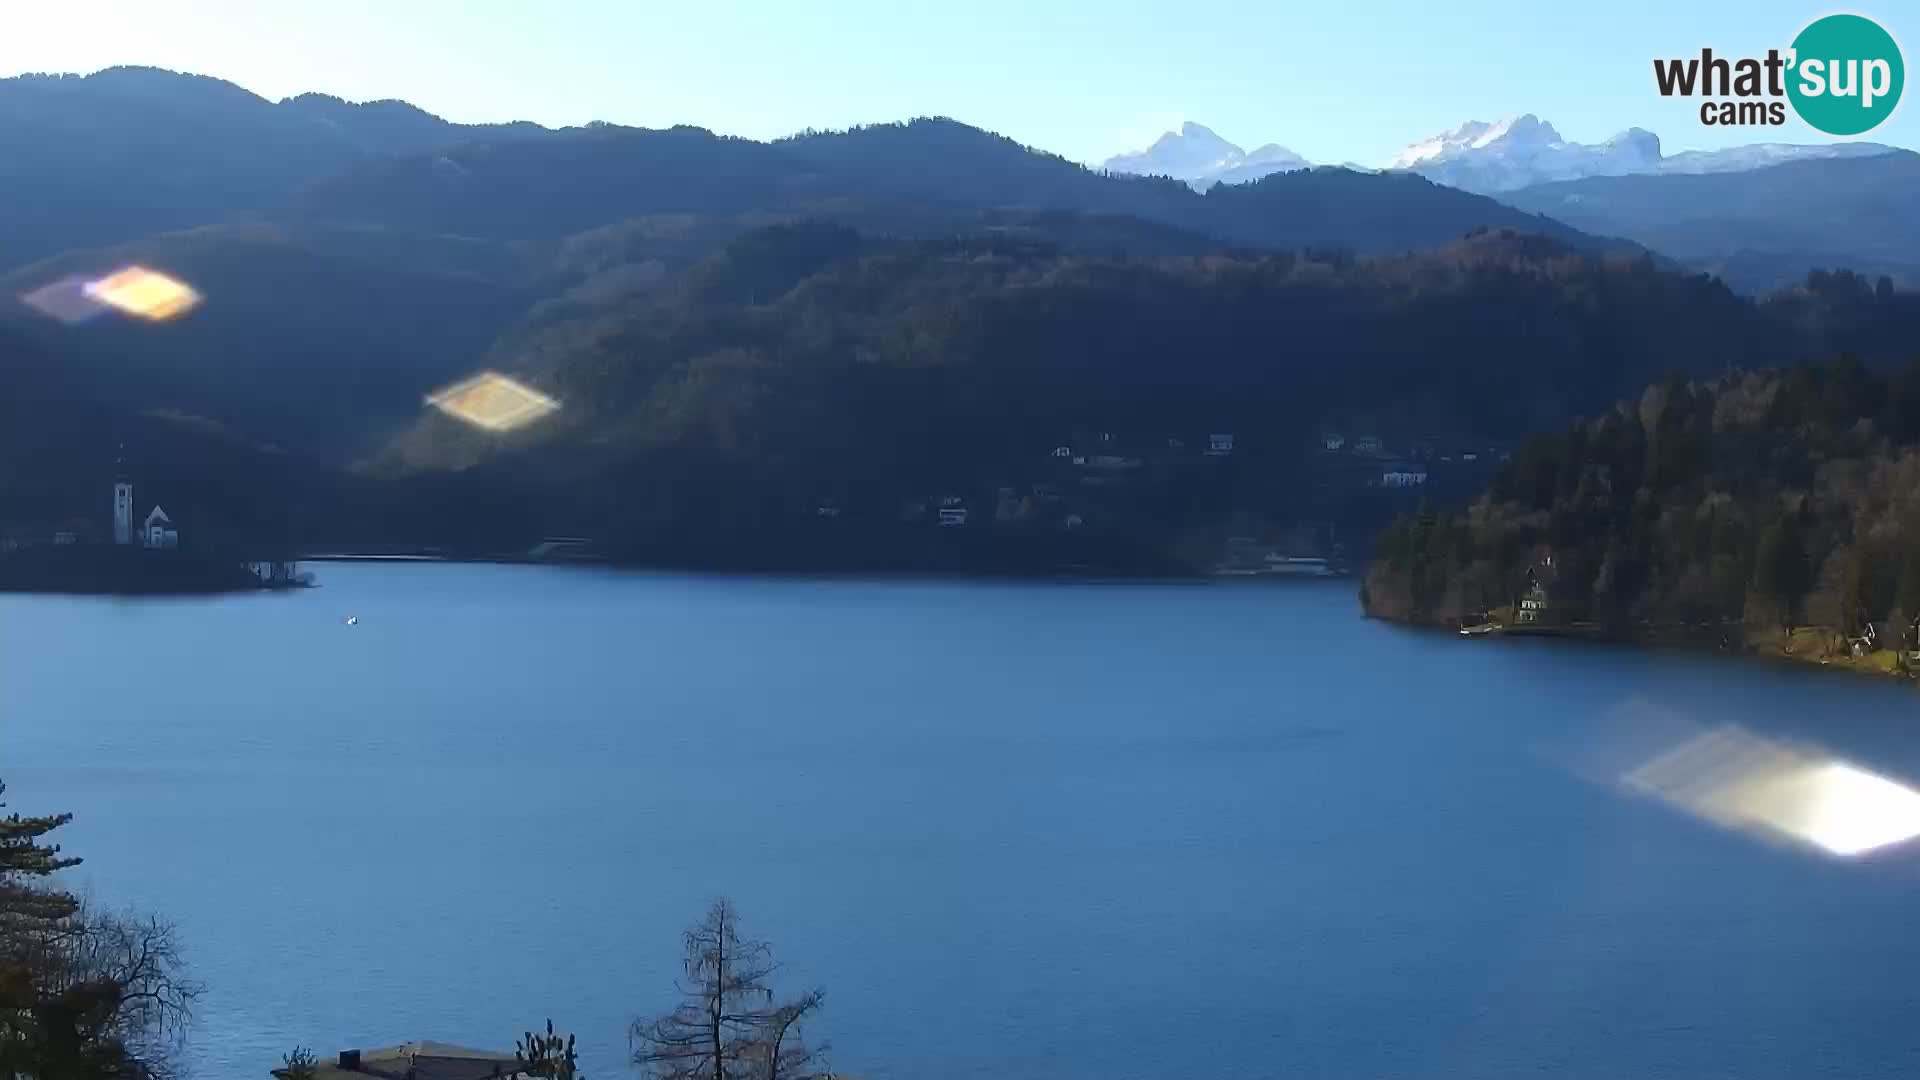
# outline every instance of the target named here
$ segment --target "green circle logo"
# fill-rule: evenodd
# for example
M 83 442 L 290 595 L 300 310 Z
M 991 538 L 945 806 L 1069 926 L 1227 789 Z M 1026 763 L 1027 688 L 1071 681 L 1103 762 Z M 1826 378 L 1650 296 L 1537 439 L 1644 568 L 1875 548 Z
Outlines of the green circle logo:
M 1792 106 L 1804 122 L 1824 133 L 1840 136 L 1858 135 L 1871 130 L 1887 118 L 1898 104 L 1904 84 L 1904 66 L 1900 50 L 1891 35 L 1874 21 L 1858 15 L 1838 14 L 1820 18 L 1803 29 L 1792 43 L 1792 66 L 1787 89 Z

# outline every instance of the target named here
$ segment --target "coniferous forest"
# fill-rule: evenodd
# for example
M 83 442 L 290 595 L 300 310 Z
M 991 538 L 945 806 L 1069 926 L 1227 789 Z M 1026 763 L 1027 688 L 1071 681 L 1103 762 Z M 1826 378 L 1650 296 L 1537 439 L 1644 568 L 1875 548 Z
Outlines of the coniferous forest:
M 1416 622 L 1480 621 L 1497 612 L 1511 623 L 1517 601 L 1537 585 L 1547 613 L 1541 623 L 1625 637 L 1687 637 L 1712 643 L 1823 655 L 1913 648 L 1913 621 L 1920 616 L 1920 359 L 1882 372 L 1845 356 L 1833 361 L 1695 380 L 1671 376 L 1592 418 L 1525 442 L 1482 498 L 1461 512 L 1422 511 L 1402 517 L 1382 536 L 1363 600 L 1375 615 Z

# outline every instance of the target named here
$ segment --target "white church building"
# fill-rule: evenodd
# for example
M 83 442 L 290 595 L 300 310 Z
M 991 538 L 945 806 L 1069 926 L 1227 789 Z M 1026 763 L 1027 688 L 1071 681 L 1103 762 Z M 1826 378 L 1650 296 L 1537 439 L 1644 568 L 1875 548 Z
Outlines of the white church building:
M 137 546 L 158 550 L 175 550 L 179 544 L 179 532 L 163 508 L 156 503 L 137 528 L 135 524 L 134 487 L 124 474 L 114 484 L 113 541 L 118 546 Z

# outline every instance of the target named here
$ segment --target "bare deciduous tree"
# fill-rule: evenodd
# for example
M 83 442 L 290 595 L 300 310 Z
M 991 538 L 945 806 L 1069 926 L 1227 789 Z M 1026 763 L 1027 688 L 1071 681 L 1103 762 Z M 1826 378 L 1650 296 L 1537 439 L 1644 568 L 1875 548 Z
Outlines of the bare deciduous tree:
M 76 863 L 40 839 L 69 820 L 62 816 L 0 819 L 0 1080 L 34 1077 L 68 1080 L 161 1080 L 176 1074 L 197 986 L 185 979 L 177 939 L 171 926 L 157 920 L 96 909 L 68 893 L 42 884 L 47 875 Z
M 702 920 L 685 933 L 685 975 L 679 986 L 683 1001 L 672 1012 L 657 1018 L 635 1020 L 630 1030 L 633 1063 L 656 1080 L 807 1080 L 825 1047 L 809 1048 L 801 1032 L 805 1021 L 820 1010 L 824 996 L 818 989 L 775 1005 L 770 980 L 778 969 L 767 943 L 739 937 L 737 912 L 728 900 L 715 900 Z
M 144 1078 L 175 1076 L 199 986 L 186 979 L 177 936 L 172 925 L 150 916 L 97 910 L 84 903 L 67 924 L 67 946 L 48 968 L 44 982 L 49 1036 L 101 1061 L 120 1075 Z

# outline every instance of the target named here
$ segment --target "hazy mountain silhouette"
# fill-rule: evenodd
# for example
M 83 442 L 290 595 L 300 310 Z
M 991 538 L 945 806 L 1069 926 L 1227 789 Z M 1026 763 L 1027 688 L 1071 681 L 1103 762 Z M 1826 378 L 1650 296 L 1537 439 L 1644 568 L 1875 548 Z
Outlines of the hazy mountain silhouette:
M 1600 177 L 1535 186 L 1501 194 L 1502 200 L 1596 233 L 1625 237 L 1728 276 L 1737 287 L 1760 290 L 1800 280 L 1811 269 L 1847 268 L 1874 275 L 1886 273 L 1914 288 L 1920 282 L 1920 153 L 1896 151 L 1878 154 L 1796 161 L 1745 171 Z

